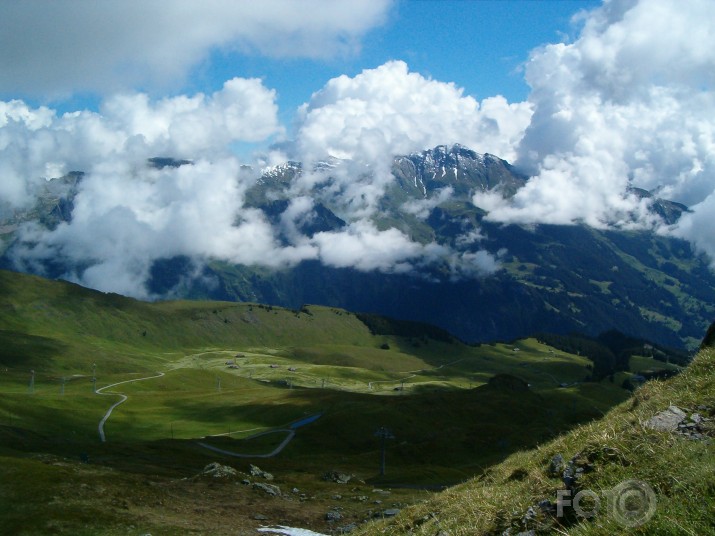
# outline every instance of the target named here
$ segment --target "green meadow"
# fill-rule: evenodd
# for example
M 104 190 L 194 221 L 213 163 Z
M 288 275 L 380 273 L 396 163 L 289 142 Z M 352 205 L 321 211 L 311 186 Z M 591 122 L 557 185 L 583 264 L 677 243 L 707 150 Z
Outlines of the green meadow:
M 421 334 L 417 325 L 412 336 L 397 336 L 386 319 L 376 334 L 357 315 L 336 308 L 309 306 L 294 310 L 249 303 L 185 302 L 146 303 L 31 276 L 0 271 L 0 463 L 1 488 L 0 523 L 6 523 L 5 533 L 78 533 L 79 527 L 95 527 L 87 533 L 125 533 L 128 514 L 140 516 L 146 533 L 182 533 L 183 516 L 174 519 L 164 504 L 149 514 L 132 505 L 120 509 L 110 501 L 140 489 L 142 497 L 162 496 L 166 486 L 183 486 L 213 460 L 245 471 L 250 462 L 279 475 L 282 487 L 304 490 L 312 505 L 284 515 L 318 529 L 326 527 L 322 513 L 301 520 L 298 512 L 322 511 L 333 498 L 321 476 L 330 469 L 348 473 L 369 492 L 376 487 L 389 487 L 404 505 L 424 498 L 426 491 L 462 482 L 522 449 L 531 448 L 585 422 L 595 420 L 630 395 L 615 382 L 584 383 L 592 367 L 586 358 L 557 350 L 531 339 L 474 346 Z M 76 506 L 96 510 L 92 516 L 61 514 L 41 506 L 61 499 L 64 484 L 85 485 Z M 379 475 L 380 443 L 374 432 L 383 425 L 395 436 L 386 445 L 387 471 Z M 261 457 L 281 445 L 291 424 L 318 413 L 320 418 L 295 430 L 295 436 L 272 458 Z M 203 505 L 190 530 L 222 533 L 207 521 L 213 506 Z M 358 502 L 346 508 L 347 515 L 361 521 L 375 504 Z M 126 398 L 104 423 L 105 442 L 99 441 L 99 421 L 122 394 Z M 230 511 L 234 522 L 249 528 L 259 525 L 249 514 Z M 180 488 L 173 500 L 184 505 L 196 492 Z M 242 502 L 255 501 L 255 490 L 240 488 Z M 108 499 L 92 499 L 91 489 L 107 489 Z M 138 488 L 146 479 L 164 490 Z M 199 442 L 240 456 L 222 455 Z M 497 375 L 508 380 L 489 383 Z

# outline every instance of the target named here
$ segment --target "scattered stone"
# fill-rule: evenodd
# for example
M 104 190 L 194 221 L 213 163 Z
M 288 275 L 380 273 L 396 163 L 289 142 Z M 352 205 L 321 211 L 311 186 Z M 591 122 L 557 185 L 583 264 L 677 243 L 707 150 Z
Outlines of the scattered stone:
M 341 513 L 337 510 L 333 509 L 333 510 L 328 511 L 325 516 L 325 520 L 329 522 L 333 522 L 338 521 L 343 517 Z
M 266 480 L 273 480 L 273 476 L 272 474 L 262 470 L 257 466 L 250 464 L 249 467 L 249 474 L 256 477 L 263 478 Z
M 338 494 L 334 494 L 332 497 L 333 500 L 340 500 L 342 499 L 342 495 Z
M 676 431 L 679 423 L 684 420 L 687 416 L 685 412 L 677 406 L 672 405 L 667 409 L 657 414 L 645 423 L 646 427 L 659 431 L 672 432 Z
M 561 454 L 557 454 L 553 456 L 550 462 L 548 472 L 550 476 L 555 477 L 562 475 L 565 468 L 565 462 L 563 457 Z
M 537 512 L 534 508 L 530 506 L 522 517 L 521 522 L 525 525 L 526 525 L 534 521 L 537 517 Z
M 341 484 L 346 484 L 352 479 L 352 475 L 333 470 L 328 472 L 324 473 L 323 480 L 335 482 Z
M 264 492 L 267 494 L 273 496 L 280 496 L 281 492 L 279 487 L 275 485 L 257 482 L 253 484 L 252 488 Z
M 387 509 L 382 512 L 382 517 L 393 517 L 397 515 L 400 511 L 400 509 L 396 508 L 390 508 L 392 509 Z
M 201 474 L 203 476 L 210 476 L 214 478 L 231 478 L 236 476 L 239 474 L 236 470 L 229 466 L 222 465 L 216 462 L 212 462 L 206 466 L 203 470 Z
M 269 519 L 268 517 L 262 514 L 258 513 L 253 516 L 254 521 L 255 520 L 261 521 L 265 521 Z
M 352 523 L 347 525 L 337 528 L 337 533 L 340 534 L 346 534 L 351 532 L 357 528 L 357 524 L 356 523 Z
M 691 413 L 688 409 L 671 406 L 666 410 L 657 414 L 646 422 L 645 426 L 658 430 L 676 433 L 687 439 L 696 440 L 708 440 L 710 436 L 715 436 L 715 424 L 711 418 L 704 417 L 703 414 L 711 415 L 713 409 L 704 405 L 699 405 L 695 408 L 699 411 Z
M 540 508 L 543 513 L 554 515 L 555 517 L 557 510 L 557 505 L 549 500 L 545 499 L 538 503 L 538 507 Z
M 569 464 L 563 472 L 562 475 L 562 480 L 567 489 L 571 490 L 575 487 L 576 481 L 576 475 L 575 470 L 573 464 Z

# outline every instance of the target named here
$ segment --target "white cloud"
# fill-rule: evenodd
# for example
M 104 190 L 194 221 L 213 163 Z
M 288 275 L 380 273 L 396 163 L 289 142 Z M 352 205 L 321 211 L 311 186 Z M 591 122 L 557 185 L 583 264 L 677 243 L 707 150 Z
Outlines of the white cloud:
M 321 170 L 305 172 L 276 228 L 260 210 L 245 206 L 244 194 L 257 178 L 256 173 L 243 168 L 228 148 L 233 140 L 260 140 L 280 132 L 274 93 L 256 80 L 232 79 L 213 95 L 180 96 L 154 101 L 144 94 L 120 94 L 103 101 L 99 112 L 78 111 L 60 116 L 48 108 L 33 109 L 19 101 L 3 103 L 0 109 L 0 160 L 5 177 L 0 194 L 7 205 L 29 208 L 46 179 L 74 170 L 86 171 L 75 198 L 71 221 L 51 231 L 29 223 L 20 228 L 20 242 L 12 252 L 18 267 L 40 271 L 48 259 L 69 267 L 64 277 L 95 288 L 151 299 L 147 284 L 154 261 L 180 256 L 191 258 L 196 269 L 209 259 L 220 259 L 237 264 L 287 267 L 314 258 L 329 266 L 390 273 L 416 273 L 427 267 L 447 266 L 451 277 L 471 277 L 491 272 L 496 266 L 488 253 L 459 253 L 439 244 L 419 244 L 397 229 L 378 230 L 371 218 L 390 180 L 391 150 L 375 145 L 375 152 L 362 156 L 376 159 L 336 161 Z M 311 238 L 300 233 L 301 226 L 314 218 L 317 200 L 331 200 L 350 217 L 346 229 L 317 233 Z M 157 169 L 149 166 L 146 159 L 158 155 L 191 159 L 193 164 Z M 434 205 L 449 198 L 452 189 L 447 188 L 432 199 L 405 208 L 422 216 Z
M 431 197 L 423 199 L 416 199 L 410 200 L 402 204 L 401 209 L 403 211 L 414 215 L 418 218 L 423 220 L 426 219 L 434 208 L 450 199 L 454 193 L 454 189 L 451 187 L 446 187 L 439 190 L 436 194 Z
M 693 210 L 672 231 L 715 257 L 715 76 L 715 20 L 707 0 L 612 0 L 583 16 L 583 29 L 575 42 L 549 45 L 533 52 L 525 72 L 532 91 L 528 103 L 510 104 L 500 96 L 477 101 L 455 86 L 410 72 L 405 62 L 393 61 L 353 77 L 341 76 L 326 83 L 300 111 L 295 140 L 268 155 L 265 165 L 277 164 L 287 154 L 306 163 L 300 179 L 292 185 L 291 201 L 276 230 L 261 211 L 245 207 L 242 196 L 256 176 L 244 171 L 228 149 L 232 141 L 261 141 L 283 133 L 277 119 L 276 93 L 257 80 L 232 79 L 214 94 L 183 95 L 154 101 L 142 93 L 124 93 L 105 99 L 98 113 L 82 111 L 59 116 L 49 108 L 30 108 L 23 101 L 0 102 L 0 199 L 12 207 L 29 207 L 44 178 L 75 170 L 88 171 L 76 200 L 72 221 L 51 232 L 29 225 L 22 230 L 26 245 L 16 253 L 21 262 L 68 258 L 83 268 L 68 276 L 93 287 L 146 297 L 145 285 L 152 261 L 176 255 L 279 267 L 314 258 L 330 266 L 398 273 L 416 272 L 426 267 L 447 267 L 452 277 L 474 277 L 499 270 L 499 255 L 470 250 L 482 239 L 478 230 L 467 231 L 454 242 L 460 251 L 438 244 L 419 244 L 397 229 L 379 230 L 372 220 L 391 180 L 392 156 L 455 142 L 514 161 L 535 176 L 509 201 L 494 193 L 475 194 L 474 203 L 488 211 L 492 220 L 527 224 L 584 222 L 595 227 L 656 225 L 643 200 L 627 193 L 629 185 L 658 190 L 660 196 L 693 205 Z M 22 50 L 25 37 L 2 31 L 0 91 L 36 82 L 40 91 L 50 83 L 69 90 L 94 78 L 114 85 L 120 65 L 128 66 L 130 78 L 170 78 L 184 72 L 213 46 L 242 47 L 268 54 L 320 54 L 329 42 L 350 50 L 362 34 L 381 20 L 390 2 L 334 2 L 313 13 L 303 4 L 266 2 L 249 13 L 243 3 L 222 12 L 214 2 L 159 13 L 157 4 L 59 3 L 46 4 L 58 27 L 73 14 L 79 15 L 65 27 L 69 52 L 78 55 L 74 67 L 59 49 L 53 64 L 32 73 L 18 62 L 41 56 L 35 43 Z M 317 201 L 325 202 L 349 223 L 345 229 L 305 237 L 298 228 L 312 217 Z M 196 160 L 196 165 L 158 170 L 146 167 L 146 158 L 165 155 Z M 447 189 L 430 199 L 406 204 L 401 209 L 421 217 L 452 193 Z M 37 3 L 6 3 L 0 9 L 16 22 Z M 105 31 L 107 47 L 79 55 L 78 51 Z M 99 11 L 116 14 L 116 33 L 101 16 L 94 27 L 86 21 Z M 135 44 L 124 37 L 134 16 L 139 29 Z M 311 166 L 331 155 L 342 159 L 316 170 Z M 146 57 L 136 53 L 135 46 L 152 51 Z M 98 35 L 77 35 L 81 26 Z M 147 13 L 157 35 L 150 36 Z M 283 30 L 286 39 L 272 39 Z M 48 40 L 59 35 L 48 30 Z
M 278 266 L 312 254 L 294 247 L 278 251 L 273 229 L 260 210 L 243 208 L 243 193 L 256 176 L 241 169 L 238 160 L 230 154 L 230 144 L 235 141 L 257 141 L 280 132 L 274 91 L 266 89 L 259 80 L 232 79 L 225 83 L 222 89 L 210 95 L 180 96 L 153 102 L 144 94 L 123 94 L 106 99 L 99 113 L 80 111 L 59 116 L 46 108 L 32 109 L 20 101 L 0 104 L 0 199 L 8 207 L 29 208 L 41 192 L 44 180 L 74 170 L 86 171 L 73 205 L 72 221 L 50 232 L 29 224 L 21 229 L 23 245 L 14 251 L 18 264 L 37 268 L 41 259 L 67 260 L 79 270 L 64 275 L 88 286 L 147 298 L 145 285 L 153 261 L 182 254 L 199 260 L 214 257 L 238 263 Z M 147 157 L 168 156 L 197 160 L 194 165 L 152 170 L 147 164 Z
M 111 92 L 148 84 L 155 86 L 173 85 L 183 79 L 191 68 L 216 48 L 274 56 L 321 57 L 353 53 L 359 46 L 359 40 L 367 31 L 384 22 L 393 0 L 372 0 L 368 2 L 308 0 L 263 0 L 259 2 L 226 2 L 222 0 L 172 0 L 170 8 L 160 0 L 123 0 L 119 2 L 84 0 L 27 0 L 22 2 L 1 2 L 0 11 L 0 93 L 18 93 L 42 96 L 67 94 L 80 90 Z
M 324 232 L 318 233 L 313 237 L 313 241 L 319 248 L 319 258 L 325 265 L 341 268 L 353 268 L 363 271 L 379 270 L 386 272 L 402 273 L 412 271 L 413 267 L 411 261 L 425 254 L 425 246 L 411 241 L 405 234 L 394 228 L 382 231 L 377 230 L 373 224 L 365 220 L 361 220 L 350 225 L 346 231 L 338 232 Z
M 290 57 L 323 57 L 350 54 L 358 50 L 360 39 L 372 28 L 383 23 L 392 4 L 392 0 L 372 0 L 368 1 L 336 0 L 329 2 L 318 0 L 263 0 L 259 2 L 226 2 L 222 0 L 172 0 L 170 9 L 161 1 L 125 0 L 120 2 L 81 0 L 26 0 L 21 2 L 1 2 L 0 11 L 0 92 L 41 96 L 67 94 L 77 91 L 116 91 L 143 85 L 162 86 L 181 81 L 194 66 L 214 49 Z
M 326 265 L 339 268 L 352 268 L 362 271 L 371 271 L 376 270 L 387 273 L 411 273 L 419 276 L 423 271 L 444 266 L 449 270 L 449 278 L 453 280 L 487 276 L 501 269 L 497 257 L 484 250 L 474 252 L 468 251 L 458 252 L 449 247 L 434 242 L 423 244 L 412 241 L 402 232 L 394 228 L 380 231 L 369 220 L 360 220 L 350 224 L 347 229 L 339 232 L 327 232 L 317 233 L 311 241 L 319 249 L 318 258 Z
M 152 103 L 146 94 L 119 95 L 108 99 L 101 107 L 102 114 L 123 131 L 129 140 L 132 136 L 142 137 L 141 141 L 149 146 L 154 153 L 169 154 L 191 157 L 214 152 L 218 149 L 225 152 L 228 144 L 235 140 L 258 142 L 282 131 L 277 119 L 278 108 L 275 103 L 276 91 L 265 88 L 260 80 L 235 78 L 226 82 L 221 90 L 209 96 L 200 93 L 191 97 L 183 96 L 168 98 Z
M 532 113 L 527 103 L 511 104 L 501 97 L 486 98 L 481 104 L 452 83 L 446 83 L 428 79 L 417 73 L 411 73 L 403 61 L 391 61 L 375 69 L 366 70 L 353 78 L 342 76 L 331 80 L 302 108 L 297 137 L 298 153 L 314 160 L 329 155 L 368 162 L 425 149 L 441 144 L 460 143 L 480 152 L 489 152 L 510 159 L 514 147 L 521 137 Z
M 23 101 L 14 100 L 9 102 L 0 102 L 0 200 L 14 207 L 23 207 L 33 202 L 35 189 L 45 171 L 49 161 L 37 158 L 37 154 L 45 152 L 42 147 L 48 143 L 41 132 L 54 120 L 54 113 L 46 107 L 31 109 Z
M 0 183 L 0 199 L 14 206 L 26 206 L 31 203 L 40 178 L 56 177 L 73 170 L 92 171 L 95 166 L 118 158 L 128 165 L 143 165 L 147 158 L 155 156 L 171 156 L 191 159 L 228 154 L 232 141 L 260 141 L 283 131 L 278 122 L 275 91 L 265 88 L 259 80 L 235 78 L 226 82 L 222 89 L 210 95 L 180 96 L 153 102 L 144 94 L 124 94 L 111 97 L 102 104 L 100 113 L 85 111 L 71 112 L 58 117 L 54 111 L 44 107 L 33 109 L 21 101 L 0 102 L 0 171 L 3 179 Z
M 498 257 L 484 250 L 473 252 L 464 252 L 452 258 L 452 279 L 458 279 L 480 277 L 484 277 L 492 274 L 501 269 Z
M 300 111 L 294 148 L 295 158 L 306 163 L 305 172 L 296 186 L 297 193 L 311 192 L 319 183 L 323 189 L 322 195 L 331 195 L 331 205 L 340 207 L 342 218 L 360 218 L 373 214 L 388 185 L 392 182 L 391 168 L 394 156 L 424 150 L 440 144 L 460 143 L 481 152 L 489 152 L 507 157 L 514 154 L 513 149 L 520 139 L 531 115 L 530 107 L 527 103 L 509 104 L 501 97 L 485 99 L 481 104 L 453 84 L 436 81 L 410 71 L 403 61 L 391 61 L 375 69 L 365 70 L 353 78 L 342 76 L 332 79 L 305 104 Z M 311 172 L 312 163 L 329 157 L 343 160 L 327 172 Z
M 488 217 L 497 221 L 531 223 L 570 223 L 582 221 L 594 226 L 640 224 L 653 225 L 642 200 L 627 194 L 628 185 L 658 190 L 660 196 L 689 204 L 701 203 L 715 188 L 715 20 L 712 16 L 712 1 L 681 2 L 674 0 L 613 0 L 582 16 L 583 30 L 572 44 L 554 44 L 535 50 L 526 66 L 526 79 L 533 89 L 529 99 L 535 112 L 519 146 L 517 163 L 535 176 L 509 203 L 489 195 L 476 196 L 475 203 L 492 211 Z
M 711 266 L 715 271 L 715 238 L 713 238 L 713 229 L 715 229 L 715 191 L 700 203 L 692 207 L 692 212 L 684 214 L 676 227 L 672 231 L 675 236 L 685 239 L 691 242 L 697 250 L 703 252 L 709 256 Z
M 482 233 L 480 228 L 475 228 L 468 231 L 463 234 L 459 235 L 455 238 L 455 242 L 458 247 L 465 247 L 482 241 L 487 237 Z
M 176 168 L 132 170 L 117 162 L 100 166 L 83 180 L 80 193 L 76 198 L 71 222 L 62 224 L 53 232 L 41 231 L 35 224 L 23 229 L 24 246 L 15 251 L 15 258 L 25 267 L 44 259 L 71 260 L 71 265 L 82 267 L 67 274 L 69 278 L 94 288 L 145 298 L 150 297 L 145 286 L 153 261 L 183 255 L 202 262 L 213 257 L 238 264 L 278 267 L 295 264 L 301 260 L 316 257 L 316 248 L 307 243 L 284 247 L 279 244 L 274 229 L 260 210 L 244 207 L 243 200 L 244 191 L 253 181 L 249 178 L 241 178 L 238 162 L 234 157 L 214 162 L 202 161 Z

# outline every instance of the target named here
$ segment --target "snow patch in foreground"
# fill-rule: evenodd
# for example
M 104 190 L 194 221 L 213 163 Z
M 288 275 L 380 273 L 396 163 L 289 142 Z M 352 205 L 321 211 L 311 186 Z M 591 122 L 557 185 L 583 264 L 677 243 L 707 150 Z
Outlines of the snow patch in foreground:
M 295 528 L 283 526 L 282 525 L 277 527 L 263 527 L 256 529 L 260 532 L 269 532 L 275 534 L 280 534 L 288 536 L 328 536 L 321 533 L 319 533 L 306 529 Z

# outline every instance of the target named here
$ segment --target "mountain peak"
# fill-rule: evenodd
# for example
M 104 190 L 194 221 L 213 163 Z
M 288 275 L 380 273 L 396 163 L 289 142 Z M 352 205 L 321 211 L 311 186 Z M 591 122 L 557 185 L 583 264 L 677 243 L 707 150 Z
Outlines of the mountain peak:
M 640 199 L 647 199 L 651 200 L 650 209 L 661 217 L 667 225 L 672 225 L 676 223 L 683 213 L 691 211 L 686 205 L 657 197 L 653 192 L 643 189 L 635 187 L 629 187 L 627 191 Z
M 470 197 L 476 191 L 483 191 L 499 189 L 506 195 L 512 195 L 525 184 L 528 178 L 505 161 L 489 154 L 481 154 L 459 144 L 439 145 L 431 149 L 396 158 L 393 167 L 393 173 L 404 190 L 416 189 L 421 192 L 421 197 L 428 197 L 428 192 L 451 186 L 455 195 Z

